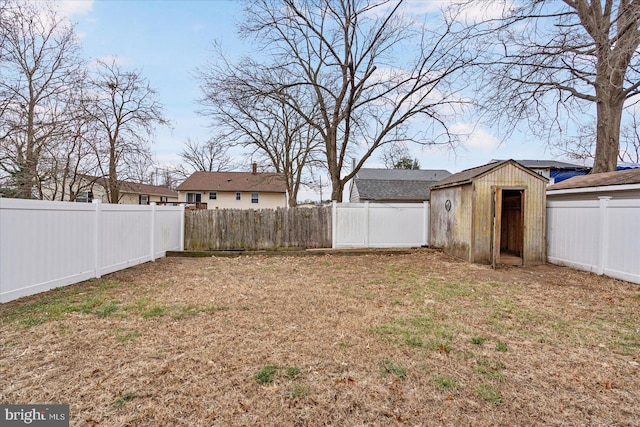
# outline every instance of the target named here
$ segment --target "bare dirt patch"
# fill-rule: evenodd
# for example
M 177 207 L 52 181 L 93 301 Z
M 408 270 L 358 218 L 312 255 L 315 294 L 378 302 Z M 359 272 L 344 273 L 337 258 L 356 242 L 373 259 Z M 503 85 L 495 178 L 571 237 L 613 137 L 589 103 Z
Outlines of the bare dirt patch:
M 418 250 L 411 254 L 327 255 L 312 257 L 167 258 L 94 280 L 0 306 L 0 403 L 70 403 L 73 426 L 357 425 L 640 425 L 640 286 L 552 265 L 497 269 L 465 263 L 431 250 Z

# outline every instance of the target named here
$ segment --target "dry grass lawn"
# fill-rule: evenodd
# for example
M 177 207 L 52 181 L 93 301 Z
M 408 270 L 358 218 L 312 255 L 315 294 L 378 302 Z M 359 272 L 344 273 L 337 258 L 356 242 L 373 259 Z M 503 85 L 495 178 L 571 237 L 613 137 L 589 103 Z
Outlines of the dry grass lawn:
M 435 251 L 417 250 L 409 254 L 328 255 L 308 257 L 166 258 L 105 277 L 0 306 L 0 403 L 70 403 L 73 426 L 214 426 L 505 425 L 640 425 L 640 286 L 552 265 L 498 269 L 461 262 Z

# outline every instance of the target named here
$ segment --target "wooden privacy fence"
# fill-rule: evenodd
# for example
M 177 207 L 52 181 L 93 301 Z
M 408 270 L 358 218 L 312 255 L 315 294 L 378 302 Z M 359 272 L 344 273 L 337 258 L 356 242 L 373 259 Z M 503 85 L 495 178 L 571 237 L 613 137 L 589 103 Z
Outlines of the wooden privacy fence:
M 286 208 L 253 210 L 235 209 L 222 209 L 190 211 L 185 213 L 185 250 L 233 250 L 240 249 L 251 250 L 285 248 L 295 247 L 300 248 L 330 248 L 332 235 L 331 228 L 331 207 L 314 207 L 310 208 Z

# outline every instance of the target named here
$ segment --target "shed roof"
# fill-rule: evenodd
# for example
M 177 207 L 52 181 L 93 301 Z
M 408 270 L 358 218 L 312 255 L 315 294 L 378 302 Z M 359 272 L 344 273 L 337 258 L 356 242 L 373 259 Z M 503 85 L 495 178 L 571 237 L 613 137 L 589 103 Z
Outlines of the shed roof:
M 256 191 L 267 192 L 286 193 L 286 183 L 284 174 L 274 173 L 229 172 L 214 172 L 196 171 L 176 188 L 179 191 Z
M 542 168 L 559 169 L 582 170 L 587 170 L 591 169 L 590 167 L 564 162 L 553 160 L 514 160 L 524 166 L 530 168 Z M 492 162 L 497 162 L 501 160 L 492 160 Z
M 440 181 L 431 187 L 433 189 L 443 188 L 471 183 L 475 179 L 480 177 L 507 164 L 511 164 L 525 171 L 535 177 L 542 180 L 547 181 L 546 178 L 536 173 L 514 160 L 507 160 L 497 161 L 473 168 L 467 169 L 452 175 Z
M 548 191 L 579 188 L 636 184 L 640 184 L 640 168 L 635 169 L 629 169 L 610 172 L 577 176 L 547 187 Z
M 377 201 L 381 200 L 396 201 L 420 201 L 429 200 L 430 188 L 433 184 L 450 175 L 450 172 L 443 170 L 414 170 L 392 169 L 374 169 L 362 168 L 356 175 L 354 179 L 354 184 L 357 188 L 360 200 L 364 200 Z

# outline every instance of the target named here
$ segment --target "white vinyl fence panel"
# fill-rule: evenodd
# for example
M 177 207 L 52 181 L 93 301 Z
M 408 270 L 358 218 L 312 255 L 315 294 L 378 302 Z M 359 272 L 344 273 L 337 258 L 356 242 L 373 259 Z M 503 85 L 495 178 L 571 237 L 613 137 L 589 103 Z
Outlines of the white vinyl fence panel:
M 429 215 L 429 202 L 419 203 L 334 203 L 332 219 L 333 223 L 333 233 L 332 244 L 333 248 L 358 247 L 386 248 L 397 247 L 414 247 L 428 245 Z
M 182 246 L 184 211 L 182 206 L 167 206 L 110 205 L 11 199 L 0 198 L 0 302 L 6 302 L 24 296 L 75 283 L 158 258 L 165 255 L 167 250 L 180 250 Z
M 640 284 L 640 200 L 600 198 L 600 200 L 580 201 L 547 201 L 547 237 L 548 247 L 547 252 L 549 262 L 592 272 Z

